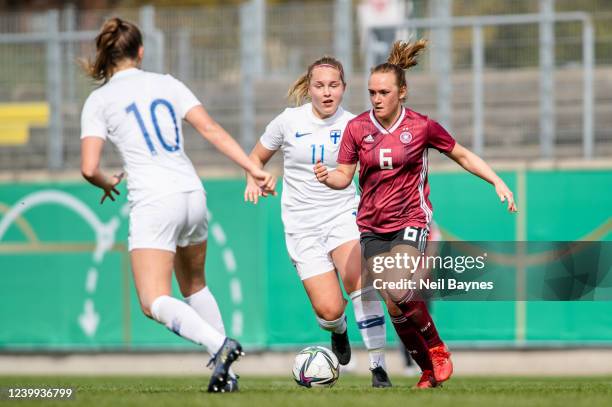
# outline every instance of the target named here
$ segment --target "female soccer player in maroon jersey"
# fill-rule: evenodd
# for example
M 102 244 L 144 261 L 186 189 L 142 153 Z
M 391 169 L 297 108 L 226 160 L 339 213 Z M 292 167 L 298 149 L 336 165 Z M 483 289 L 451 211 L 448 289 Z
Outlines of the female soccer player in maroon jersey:
M 318 180 L 333 189 L 344 189 L 351 183 L 358 163 L 360 164 L 359 181 L 362 192 L 357 221 L 361 234 L 362 251 L 367 262 L 368 270 L 372 271 L 377 259 L 407 255 L 417 257 L 424 252 L 433 212 L 429 199 L 428 168 L 428 148 L 432 147 L 447 155 L 465 169 L 493 185 L 501 201 L 507 201 L 509 212 L 517 212 L 512 193 L 500 177 L 479 157 L 456 142 L 442 126 L 425 116 L 403 106 L 407 93 L 405 70 L 417 64 L 416 56 L 427 46 L 423 39 L 413 43 L 395 42 L 387 62 L 372 68 L 368 86 L 372 108 L 351 120 L 347 125 L 338 156 L 338 165 L 335 171 L 330 171 L 321 163 L 315 164 L 314 171 Z M 396 331 L 423 371 L 418 387 L 433 387 L 451 377 L 452 365 L 449 351 L 440 338 L 433 321 L 423 302 L 413 300 L 413 291 L 406 288 L 392 286 L 381 291 L 388 304 Z M 410 278 L 410 272 L 396 265 L 386 276 L 388 280 Z

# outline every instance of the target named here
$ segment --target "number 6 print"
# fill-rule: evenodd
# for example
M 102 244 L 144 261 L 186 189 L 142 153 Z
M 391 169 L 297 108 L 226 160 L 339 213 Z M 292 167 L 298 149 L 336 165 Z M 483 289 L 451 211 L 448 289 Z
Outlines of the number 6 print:
M 389 148 L 387 149 L 379 149 L 380 168 L 383 169 L 393 169 L 392 158 L 390 154 L 393 150 Z M 389 156 L 384 154 L 389 153 Z
M 404 231 L 404 232 L 403 240 L 406 240 L 416 242 L 418 233 L 417 229 L 413 227 L 406 227 Z

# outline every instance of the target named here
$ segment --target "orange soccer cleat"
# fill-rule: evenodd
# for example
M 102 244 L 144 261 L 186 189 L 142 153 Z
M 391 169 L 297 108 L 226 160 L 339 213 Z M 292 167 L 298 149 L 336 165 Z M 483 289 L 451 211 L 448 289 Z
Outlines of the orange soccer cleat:
M 429 370 L 424 370 L 419 380 L 415 386 L 415 388 L 420 389 L 432 388 L 437 387 L 438 384 L 435 379 L 433 373 L 433 371 Z
M 453 372 L 453 365 L 450 356 L 451 354 L 446 346 L 443 344 L 429 349 L 429 353 L 433 366 L 433 375 L 436 382 L 439 383 L 443 382 L 449 379 Z

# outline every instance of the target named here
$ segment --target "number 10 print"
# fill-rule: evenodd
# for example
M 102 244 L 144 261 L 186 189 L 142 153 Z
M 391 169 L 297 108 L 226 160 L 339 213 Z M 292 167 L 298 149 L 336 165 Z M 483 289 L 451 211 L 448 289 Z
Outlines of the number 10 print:
M 155 99 L 150 106 L 150 112 L 156 134 L 159 141 L 164 149 L 170 152 L 177 151 L 180 147 L 180 139 L 177 121 L 173 107 L 171 103 L 164 99 Z M 156 109 L 160 104 L 166 107 L 173 121 L 175 133 L 175 145 L 168 145 L 163 138 L 158 122 L 156 113 Z M 133 112 L 148 147 L 152 155 L 156 155 L 157 152 L 145 125 L 141 114 L 136 104 L 132 103 L 125 109 L 128 114 Z

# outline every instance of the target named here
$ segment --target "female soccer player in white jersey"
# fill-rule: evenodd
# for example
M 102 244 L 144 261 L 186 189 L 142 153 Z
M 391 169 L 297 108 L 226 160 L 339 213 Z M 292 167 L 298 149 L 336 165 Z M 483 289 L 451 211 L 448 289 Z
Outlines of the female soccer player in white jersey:
M 104 143 L 107 138 L 118 147 L 128 178 L 128 199 L 130 204 L 129 249 L 136 289 L 143 312 L 180 336 L 205 347 L 212 356 L 213 372 L 208 388 L 209 392 L 237 391 L 237 382 L 229 366 L 242 352 L 240 344 L 226 336 L 216 300 L 206 286 L 204 271 L 207 238 L 206 195 L 200 180 L 184 151 L 181 119 L 185 120 L 220 151 L 242 167 L 269 193 L 274 189 L 274 178 L 253 163 L 230 135 L 211 118 L 198 100 L 184 84 L 171 76 L 142 71 L 139 67 L 144 53 L 141 34 L 137 26 L 117 18 L 106 21 L 96 39 L 96 58 L 87 65 L 88 74 L 103 84 L 91 93 L 83 106 L 81 122 L 82 155 L 81 170 L 85 179 L 104 191 L 101 203 L 119 193 L 115 188 L 123 176 L 107 176 L 100 170 L 99 164 Z M 173 268 L 185 301 L 171 297 L 171 280 Z
M 317 182 L 312 173 L 312 166 L 319 160 L 333 167 L 346 123 L 355 116 L 340 106 L 346 85 L 343 68 L 340 62 L 330 57 L 324 57 L 311 64 L 306 73 L 296 81 L 288 93 L 298 106 L 307 98 L 312 101 L 295 108 L 287 108 L 269 124 L 250 155 L 251 159 L 263 167 L 278 149 L 282 150 L 284 157 L 284 169 L 282 199 L 282 213 L 287 249 L 301 279 L 321 327 L 331 332 L 332 349 L 343 366 L 348 363 L 351 356 L 344 311 L 346 302 L 342 295 L 336 271 L 342 279 L 345 288 L 352 300 L 357 323 L 370 356 L 370 368 L 372 372 L 372 385 L 376 387 L 390 387 L 391 383 L 386 373 L 384 356 L 385 330 L 383 309 L 379 301 L 362 301 L 359 233 L 356 224 L 357 199 L 355 187 L 351 186 L 343 191 L 333 191 Z M 249 177 L 244 199 L 256 203 L 261 193 L 260 187 Z
M 428 148 L 434 148 L 444 153 L 465 169 L 492 184 L 502 202 L 507 201 L 509 211 L 516 212 L 512 193 L 500 177 L 480 158 L 456 142 L 439 124 L 425 116 L 402 106 L 407 94 L 405 70 L 415 65 L 417 55 L 427 44 L 422 40 L 412 43 L 395 42 L 387 62 L 372 69 L 368 84 L 372 108 L 351 120 L 347 125 L 340 149 L 335 170 L 329 171 L 325 163 L 316 164 L 313 169 L 318 180 L 333 189 L 351 188 L 356 168 L 360 164 L 359 182 L 362 192 L 357 222 L 361 233 L 362 250 L 369 266 L 378 258 L 408 255 L 415 258 L 424 252 L 433 212 L 429 197 L 429 187 L 427 179 Z M 434 323 L 424 303 L 413 299 L 413 293 L 408 289 L 386 289 L 383 293 L 389 303 L 402 310 L 399 314 L 389 308 L 396 331 L 424 372 L 416 387 L 433 387 L 450 378 L 453 369 L 448 350 L 440 338 Z M 399 276 L 409 271 L 396 266 L 386 276 Z

